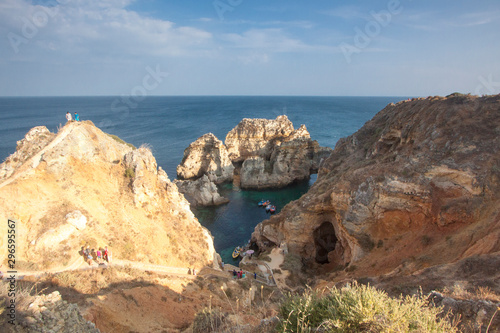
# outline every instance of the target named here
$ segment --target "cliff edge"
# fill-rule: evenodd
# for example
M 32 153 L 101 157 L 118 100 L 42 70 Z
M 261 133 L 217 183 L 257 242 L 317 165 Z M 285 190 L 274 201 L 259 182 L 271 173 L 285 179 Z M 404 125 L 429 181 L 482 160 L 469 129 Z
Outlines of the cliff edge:
M 330 157 L 321 164 L 317 181 L 307 194 L 288 205 L 277 215 L 259 224 L 252 235 L 252 240 L 261 250 L 285 243 L 290 253 L 302 258 L 302 267 L 314 268 L 318 272 L 345 272 L 360 276 L 374 276 L 391 273 L 406 274 L 431 266 L 455 261 L 476 255 L 499 253 L 500 245 L 500 97 L 451 96 L 423 98 L 388 105 L 354 134 L 339 141 Z
M 23 271 L 44 271 L 55 270 L 83 262 L 81 250 L 87 246 L 96 250 L 107 245 L 115 258 L 178 267 L 201 267 L 212 264 L 215 253 L 211 234 L 202 227 L 189 209 L 189 204 L 161 168 L 148 148 L 144 147 L 137 149 L 116 137 L 103 132 L 89 121 L 67 123 L 57 134 L 51 133 L 44 127 L 34 127 L 18 145 L 17 151 L 0 166 L 0 217 L 2 221 L 15 220 L 16 244 L 16 269 Z M 0 250 L 5 259 L 7 227 L 5 222 L 1 229 Z

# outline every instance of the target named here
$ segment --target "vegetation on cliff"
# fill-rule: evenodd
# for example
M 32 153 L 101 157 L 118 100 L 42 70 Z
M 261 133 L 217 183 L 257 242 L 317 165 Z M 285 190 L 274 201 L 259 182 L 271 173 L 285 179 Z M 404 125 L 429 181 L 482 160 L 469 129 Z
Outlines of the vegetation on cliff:
M 440 317 L 442 310 L 433 306 L 429 306 L 429 302 L 421 296 L 409 296 L 402 298 L 391 298 L 384 292 L 369 286 L 354 284 L 339 289 L 335 288 L 330 289 L 323 296 L 317 292 L 310 290 L 299 296 L 289 296 L 283 303 L 280 309 L 280 322 L 277 328 L 277 332 L 294 332 L 298 333 L 315 332 L 347 333 L 368 332 L 436 332 L 449 333 L 456 332 L 456 328 L 447 320 Z

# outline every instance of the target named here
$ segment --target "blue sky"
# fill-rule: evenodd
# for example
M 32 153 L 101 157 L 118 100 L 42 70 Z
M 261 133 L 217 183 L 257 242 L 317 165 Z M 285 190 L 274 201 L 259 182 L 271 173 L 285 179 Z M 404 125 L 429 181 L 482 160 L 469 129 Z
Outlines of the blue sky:
M 151 95 L 334 95 L 369 96 L 413 96 L 446 95 L 455 91 L 477 94 L 500 94 L 500 2 L 496 0 L 461 1 L 457 0 L 312 1 L 286 0 L 202 0 L 165 1 L 155 0 L 0 0 L 0 96 Z

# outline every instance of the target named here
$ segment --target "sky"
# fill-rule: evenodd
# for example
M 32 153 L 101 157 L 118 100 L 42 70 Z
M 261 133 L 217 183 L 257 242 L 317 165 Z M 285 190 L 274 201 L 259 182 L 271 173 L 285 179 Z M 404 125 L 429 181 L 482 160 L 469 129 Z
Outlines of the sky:
M 368 96 L 423 96 L 446 95 L 455 92 L 478 94 L 500 94 L 500 0 L 377 0 L 343 1 L 321 0 L 308 1 L 292 0 L 61 0 L 0 0 L 0 96 L 77 96 L 116 95 L 141 97 L 152 95 L 257 95 Z

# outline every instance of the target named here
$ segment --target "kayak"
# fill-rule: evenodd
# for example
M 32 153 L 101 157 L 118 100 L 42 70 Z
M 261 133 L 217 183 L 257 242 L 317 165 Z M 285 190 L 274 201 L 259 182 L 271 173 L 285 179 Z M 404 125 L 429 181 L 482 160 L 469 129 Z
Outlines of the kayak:
M 235 260 L 238 256 L 240 256 L 241 249 L 239 248 L 241 247 L 236 247 L 233 252 L 232 255 L 232 256 Z

